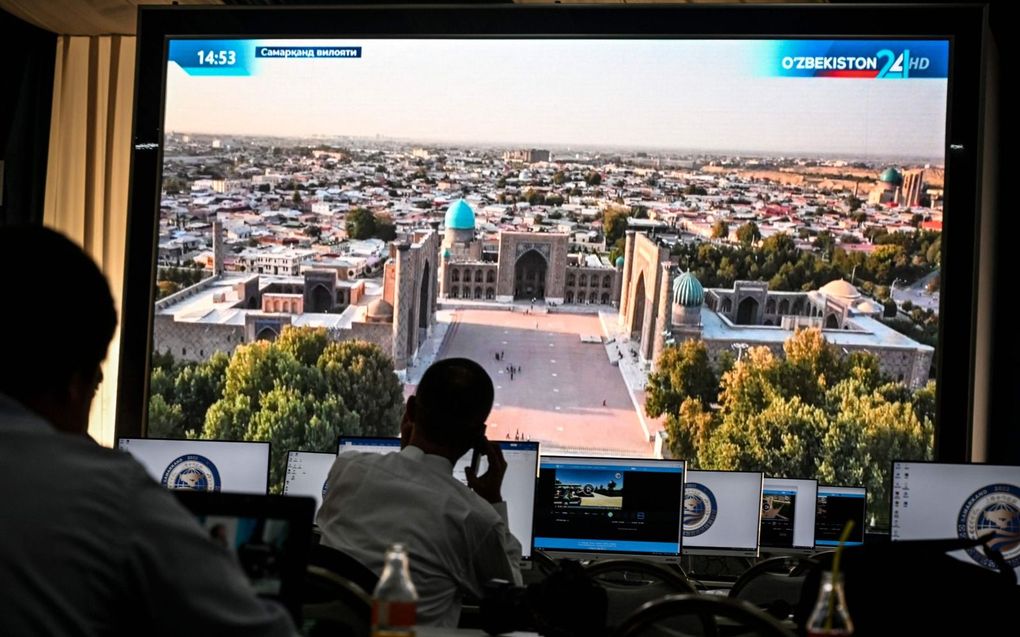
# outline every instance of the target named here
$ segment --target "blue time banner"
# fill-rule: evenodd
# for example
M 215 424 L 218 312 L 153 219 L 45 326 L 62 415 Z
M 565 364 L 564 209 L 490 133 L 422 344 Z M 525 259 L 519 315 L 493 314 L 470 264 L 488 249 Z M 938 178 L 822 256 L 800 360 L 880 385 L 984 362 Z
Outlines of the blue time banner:
M 193 76 L 250 76 L 255 74 L 257 61 L 261 59 L 309 59 L 330 60 L 360 58 L 362 53 L 361 46 L 328 45 L 279 44 L 252 40 L 171 40 L 169 44 L 168 61 L 177 65 L 187 74 Z

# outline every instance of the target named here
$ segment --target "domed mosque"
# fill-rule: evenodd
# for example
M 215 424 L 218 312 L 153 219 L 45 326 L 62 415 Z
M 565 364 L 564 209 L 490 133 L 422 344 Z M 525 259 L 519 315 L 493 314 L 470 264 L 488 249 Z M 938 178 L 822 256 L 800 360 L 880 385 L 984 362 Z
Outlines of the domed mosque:
M 530 230 L 495 229 L 496 224 L 491 221 L 494 210 L 486 209 L 481 226 L 471 204 L 464 199 L 456 199 L 449 204 L 445 212 L 443 241 L 440 253 L 440 296 L 444 298 L 508 302 L 526 300 L 552 304 L 615 304 L 619 299 L 623 260 L 618 260 L 616 267 L 605 257 L 591 252 L 593 244 L 587 233 L 571 232 L 555 224 L 536 226 Z M 521 212 L 510 206 L 492 206 L 500 215 L 521 216 Z
M 643 233 L 628 234 L 624 293 L 621 297 L 619 324 L 634 339 L 642 363 L 653 368 L 662 352 L 668 347 L 690 340 L 703 341 L 713 362 L 725 353 L 742 352 L 749 347 L 767 347 L 777 356 L 783 356 L 785 342 L 798 330 L 807 328 L 820 329 L 824 338 L 841 352 L 865 351 L 876 356 L 882 373 L 915 389 L 927 383 L 934 348 L 916 341 L 881 322 L 884 306 L 859 291 L 851 282 L 841 279 L 832 280 L 815 290 L 769 290 L 769 281 L 735 280 L 729 288 L 705 288 L 692 271 L 679 271 L 668 260 L 668 249 Z M 653 312 L 653 321 L 646 315 L 649 310 Z
M 869 194 L 868 199 L 869 204 L 878 205 L 894 205 L 900 201 L 900 194 L 903 183 L 903 176 L 896 168 L 888 167 L 883 171 Z
M 693 273 L 686 271 L 675 278 L 672 285 L 672 297 L 671 316 L 672 330 L 677 340 L 685 340 L 689 338 L 700 338 L 701 314 L 701 307 L 704 303 L 705 295 L 703 286 Z

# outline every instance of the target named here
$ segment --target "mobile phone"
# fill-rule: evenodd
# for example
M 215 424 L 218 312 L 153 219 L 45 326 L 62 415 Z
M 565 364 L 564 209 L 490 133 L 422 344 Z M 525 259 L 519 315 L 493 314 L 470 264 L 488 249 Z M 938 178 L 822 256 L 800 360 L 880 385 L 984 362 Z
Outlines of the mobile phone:
M 486 439 L 483 436 L 473 448 L 471 461 L 470 465 L 472 470 L 473 475 L 478 476 L 487 471 Z

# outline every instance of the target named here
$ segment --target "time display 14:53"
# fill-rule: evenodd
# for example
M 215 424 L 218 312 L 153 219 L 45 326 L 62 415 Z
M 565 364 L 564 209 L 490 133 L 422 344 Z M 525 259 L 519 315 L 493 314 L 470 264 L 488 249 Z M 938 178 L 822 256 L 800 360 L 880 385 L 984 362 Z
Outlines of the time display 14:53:
M 232 50 L 225 50 L 211 51 L 197 50 L 199 65 L 222 66 L 229 66 L 236 64 L 236 51 Z

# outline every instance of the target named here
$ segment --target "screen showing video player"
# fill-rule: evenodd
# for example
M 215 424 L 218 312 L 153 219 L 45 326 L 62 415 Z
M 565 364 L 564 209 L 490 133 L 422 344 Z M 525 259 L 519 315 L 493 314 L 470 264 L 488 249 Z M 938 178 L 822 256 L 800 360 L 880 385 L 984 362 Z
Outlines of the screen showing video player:
M 815 513 L 817 492 L 817 484 L 816 480 L 777 478 L 765 478 L 763 487 L 760 545 L 764 552 L 814 550 Z
M 534 547 L 551 552 L 583 553 L 597 557 L 601 554 L 636 554 L 650 557 L 675 558 L 680 554 L 682 532 L 682 507 L 684 480 L 684 461 L 559 457 L 544 457 L 541 462 L 536 497 Z

